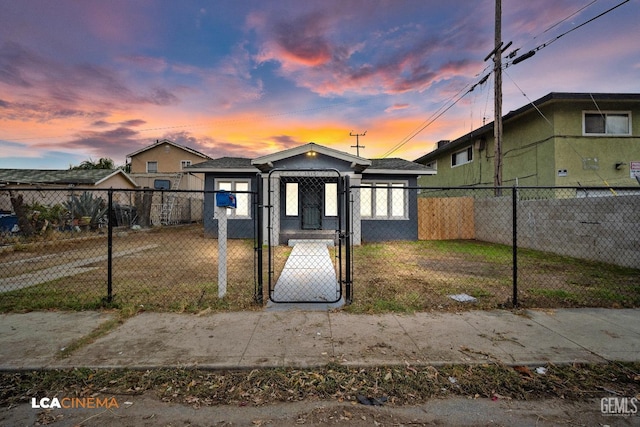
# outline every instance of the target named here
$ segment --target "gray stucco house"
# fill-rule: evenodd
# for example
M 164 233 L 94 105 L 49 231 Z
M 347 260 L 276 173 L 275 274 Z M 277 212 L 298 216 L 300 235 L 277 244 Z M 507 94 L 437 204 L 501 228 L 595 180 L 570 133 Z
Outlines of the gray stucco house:
M 359 244 L 364 241 L 405 240 L 416 240 L 418 235 L 417 214 L 417 191 L 409 188 L 416 187 L 419 176 L 436 174 L 435 170 L 420 164 L 397 158 L 385 159 L 366 159 L 313 143 L 300 146 L 257 158 L 221 157 L 190 166 L 187 170 L 205 174 L 205 220 L 206 235 L 217 236 L 217 221 L 214 217 L 215 199 L 212 191 L 228 190 L 236 195 L 237 208 L 228 212 L 228 237 L 233 238 L 252 238 L 256 215 L 262 214 L 265 229 L 270 227 L 270 233 L 265 233 L 265 241 L 271 235 L 271 244 L 284 244 L 290 239 L 313 239 L 333 237 L 344 212 L 344 199 L 337 194 L 344 176 L 349 176 L 351 205 L 350 226 L 353 233 L 353 244 Z M 253 199 L 261 183 L 264 212 L 259 212 Z

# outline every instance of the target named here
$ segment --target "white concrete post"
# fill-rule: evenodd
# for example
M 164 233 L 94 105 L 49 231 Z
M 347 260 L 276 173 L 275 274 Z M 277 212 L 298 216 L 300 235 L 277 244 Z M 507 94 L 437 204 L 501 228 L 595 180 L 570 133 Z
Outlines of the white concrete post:
M 218 221 L 218 295 L 220 299 L 226 295 L 227 281 L 227 207 L 216 207 L 216 217 Z

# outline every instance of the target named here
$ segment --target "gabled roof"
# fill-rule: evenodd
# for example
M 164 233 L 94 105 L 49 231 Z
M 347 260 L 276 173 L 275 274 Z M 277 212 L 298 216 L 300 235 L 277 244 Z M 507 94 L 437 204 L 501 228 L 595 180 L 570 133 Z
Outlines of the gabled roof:
M 138 185 L 123 171 L 119 169 L 115 170 L 109 169 L 67 170 L 46 170 L 24 169 L 0 169 L 0 185 L 15 184 L 22 184 L 41 185 L 45 184 L 66 185 L 98 185 L 116 175 L 121 175 L 134 187 Z
M 353 155 L 313 143 L 310 143 L 282 151 L 254 159 L 251 162 L 252 165 L 266 165 L 270 163 L 310 152 L 316 152 L 331 157 L 335 158 L 357 165 L 366 167 L 371 165 L 371 161 L 367 159 Z
M 600 101 L 640 102 L 640 94 L 628 93 L 574 93 L 552 92 L 516 110 L 510 112 L 502 117 L 503 122 L 508 122 L 513 120 L 540 108 L 542 106 L 554 102 L 589 101 L 595 102 Z M 461 137 L 443 145 L 415 160 L 418 163 L 425 163 L 436 159 L 442 154 L 459 148 L 463 148 L 470 143 L 481 136 L 493 132 L 494 122 L 491 122 Z
M 273 162 L 304 154 L 312 151 L 345 161 L 350 163 L 355 170 L 364 174 L 389 174 L 422 175 L 436 174 L 436 170 L 417 163 L 398 158 L 382 159 L 376 159 L 370 160 L 332 149 L 314 143 L 310 143 L 252 160 L 247 158 L 237 157 L 224 157 L 210 160 L 187 167 L 184 169 L 200 172 L 209 172 L 256 173 L 268 170 L 273 167 Z
M 165 144 L 168 144 L 178 148 L 205 159 L 210 159 L 212 158 L 198 151 L 185 146 L 183 146 L 167 139 L 161 139 L 163 140 L 158 140 L 153 144 L 136 151 L 125 156 L 129 158 L 137 155 L 141 153 Z

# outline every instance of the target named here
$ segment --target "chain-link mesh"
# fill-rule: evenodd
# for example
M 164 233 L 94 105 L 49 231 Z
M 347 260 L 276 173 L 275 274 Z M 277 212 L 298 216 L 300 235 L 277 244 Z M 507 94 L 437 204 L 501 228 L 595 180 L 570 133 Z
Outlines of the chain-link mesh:
M 0 308 L 5 310 L 26 308 L 96 308 L 107 302 L 117 305 L 127 305 L 148 309 L 194 310 L 211 306 L 230 305 L 243 309 L 252 305 L 254 293 L 254 227 L 252 219 L 236 222 L 227 242 L 227 284 L 228 294 L 223 301 L 218 298 L 218 268 L 219 258 L 213 199 L 215 193 L 141 190 L 132 191 L 112 190 L 112 209 L 108 210 L 108 190 L 53 190 L 41 191 L 21 190 L 0 192 L 1 209 L 13 213 L 3 217 L 0 284 Z M 255 216 L 252 193 L 244 193 L 247 212 Z M 108 235 L 110 221 L 112 227 L 111 240 Z M 108 257 L 111 241 L 111 265 Z
M 339 201 L 339 174 L 334 171 L 282 171 L 269 177 L 268 191 L 270 199 L 269 206 L 269 298 L 275 302 L 337 302 L 342 298 L 341 285 L 337 273 L 338 257 L 338 235 L 343 207 Z
M 596 306 L 611 307 L 640 306 L 640 191 L 627 189 L 533 188 L 451 188 L 447 189 L 419 188 L 398 190 L 382 186 L 376 187 L 359 186 L 362 231 L 362 246 L 354 248 L 354 301 L 359 310 L 374 311 L 381 309 L 408 310 L 510 307 L 514 302 L 526 307 Z M 418 236 L 417 241 L 407 238 L 415 228 Z M 415 197 L 418 203 L 414 211 L 411 205 Z M 398 236 L 396 241 L 387 238 L 394 234 Z
M 77 309 L 97 308 L 109 301 L 113 304 L 164 310 L 197 310 L 208 307 L 243 309 L 254 306 L 256 276 L 271 277 L 269 292 L 276 292 L 288 262 L 292 268 L 288 289 L 278 300 L 323 300 L 313 293 L 297 292 L 314 281 L 323 279 L 325 266 L 332 293 L 323 299 L 330 301 L 340 297 L 340 271 L 349 267 L 339 260 L 338 237 L 344 235 L 339 218 L 344 208 L 337 190 L 338 176 L 314 175 L 275 178 L 271 186 L 270 217 L 267 227 L 272 250 L 262 272 L 255 272 L 254 258 L 261 246 L 254 241 L 259 198 L 253 192 L 237 193 L 239 208 L 228 213 L 227 270 L 227 295 L 221 300 L 218 292 L 219 240 L 213 192 L 181 192 L 142 190 L 24 189 L 0 190 L 0 311 L 54 308 Z M 524 307 L 640 307 L 640 196 L 637 189 L 533 188 L 501 189 L 499 196 L 494 188 L 408 188 L 378 183 L 350 187 L 353 252 L 353 311 L 489 308 L 510 306 L 515 302 Z M 301 257 L 288 242 L 297 240 L 303 245 L 308 237 L 327 241 Z M 305 267 L 301 259 L 316 260 Z

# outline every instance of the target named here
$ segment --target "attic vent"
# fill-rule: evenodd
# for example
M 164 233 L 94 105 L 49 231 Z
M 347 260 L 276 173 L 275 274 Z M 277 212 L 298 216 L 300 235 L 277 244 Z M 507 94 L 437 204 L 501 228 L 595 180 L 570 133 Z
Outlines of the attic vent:
M 441 140 L 437 142 L 437 148 L 439 148 L 451 142 L 450 140 Z

